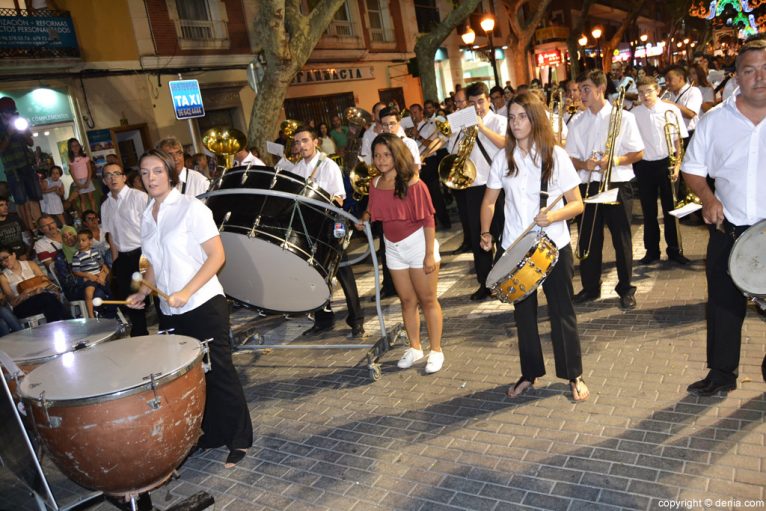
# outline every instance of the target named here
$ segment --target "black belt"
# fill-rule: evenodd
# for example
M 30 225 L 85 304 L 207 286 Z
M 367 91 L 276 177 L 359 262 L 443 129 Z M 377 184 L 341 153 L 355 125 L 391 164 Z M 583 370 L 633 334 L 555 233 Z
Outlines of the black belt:
M 142 252 L 140 247 L 133 250 L 125 252 L 121 251 L 118 252 L 118 254 L 125 255 L 131 255 Z
M 740 226 L 735 225 L 726 219 L 723 220 L 722 226 L 725 233 L 730 236 L 735 240 L 751 227 L 750 225 Z

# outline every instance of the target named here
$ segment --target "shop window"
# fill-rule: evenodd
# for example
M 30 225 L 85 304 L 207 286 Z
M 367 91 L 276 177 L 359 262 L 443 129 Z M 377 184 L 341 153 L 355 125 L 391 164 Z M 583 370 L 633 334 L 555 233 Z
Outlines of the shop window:
M 436 5 L 436 0 L 415 0 L 414 6 L 415 6 L 416 19 L 419 33 L 424 33 L 429 32 L 436 24 L 440 23 L 439 11 Z
M 343 117 L 344 110 L 349 107 L 355 106 L 355 102 L 353 93 L 349 92 L 345 93 L 328 95 L 286 99 L 284 103 L 286 118 L 297 120 L 302 123 L 307 123 L 311 120 L 315 121 L 317 128 L 321 122 L 326 122 L 329 126 L 332 116 L 337 115 Z
M 181 49 L 206 48 L 217 48 L 228 47 L 228 30 L 227 25 L 228 21 L 225 6 L 221 0 L 176 0 L 167 3 L 170 17 L 175 25 Z
M 370 37 L 372 42 L 382 43 L 394 41 L 393 24 L 389 8 L 389 0 L 367 0 L 366 4 L 369 21 L 370 33 Z

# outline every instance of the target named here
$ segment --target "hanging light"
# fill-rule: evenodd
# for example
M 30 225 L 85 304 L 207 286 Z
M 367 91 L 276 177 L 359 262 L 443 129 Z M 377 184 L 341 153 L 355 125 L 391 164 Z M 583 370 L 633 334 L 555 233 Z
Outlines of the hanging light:
M 468 26 L 466 31 L 461 35 L 461 38 L 466 45 L 471 45 L 474 43 L 476 36 L 475 32 L 474 32 L 470 26 Z
M 480 25 L 485 32 L 490 32 L 494 29 L 495 23 L 495 19 L 489 14 L 488 14 L 480 21 Z

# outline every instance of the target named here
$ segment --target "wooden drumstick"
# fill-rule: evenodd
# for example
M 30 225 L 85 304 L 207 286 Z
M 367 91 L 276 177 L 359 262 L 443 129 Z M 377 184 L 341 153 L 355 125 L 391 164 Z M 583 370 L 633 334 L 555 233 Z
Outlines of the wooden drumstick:
M 102 305 L 125 305 L 128 303 L 127 300 L 107 300 L 97 297 L 93 299 L 93 304 L 96 308 Z
M 169 301 L 169 295 L 161 291 L 155 286 L 143 278 L 140 272 L 134 272 L 132 276 L 132 281 L 139 284 L 139 288 L 140 290 L 140 285 L 144 285 L 154 292 L 166 301 Z

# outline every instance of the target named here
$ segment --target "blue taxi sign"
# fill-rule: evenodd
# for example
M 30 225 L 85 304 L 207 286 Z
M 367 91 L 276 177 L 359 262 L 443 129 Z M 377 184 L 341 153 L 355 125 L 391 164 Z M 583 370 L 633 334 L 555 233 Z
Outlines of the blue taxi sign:
M 197 80 L 178 80 L 169 82 L 170 91 L 176 118 L 180 120 L 200 117 L 204 117 L 205 113 L 200 90 L 199 84 Z

